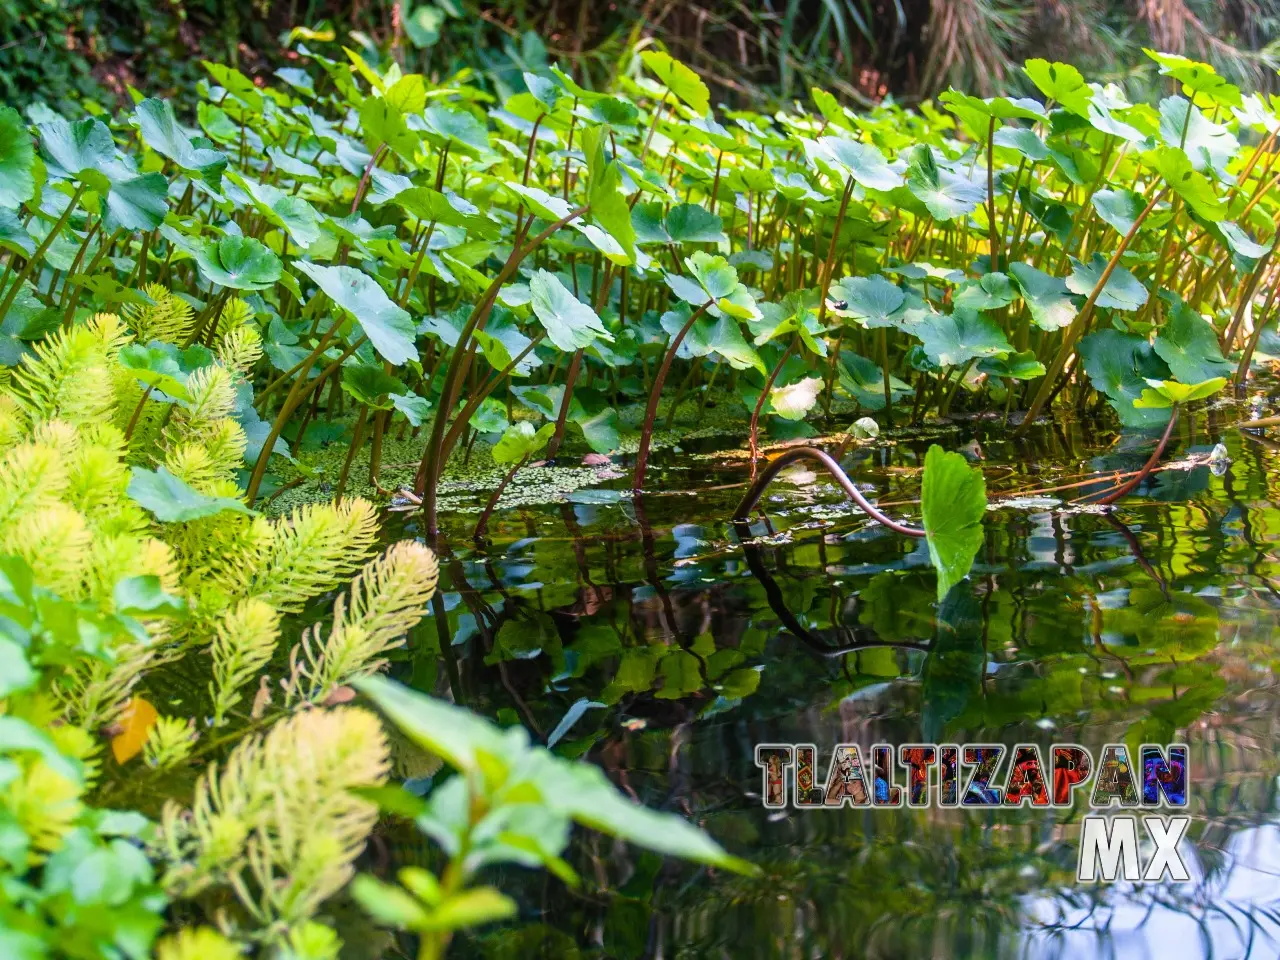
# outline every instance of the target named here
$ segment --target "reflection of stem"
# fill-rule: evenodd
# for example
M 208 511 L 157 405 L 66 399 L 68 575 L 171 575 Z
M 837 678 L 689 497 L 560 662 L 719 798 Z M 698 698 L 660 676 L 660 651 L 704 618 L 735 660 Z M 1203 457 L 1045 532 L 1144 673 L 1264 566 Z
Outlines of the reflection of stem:
M 815 460 L 823 466 L 849 497 L 866 513 L 878 522 L 896 532 L 907 536 L 922 537 L 926 535 L 924 530 L 894 521 L 869 502 L 843 470 L 835 459 L 825 452 L 815 447 L 804 446 L 789 449 L 770 462 L 751 485 L 732 515 L 733 521 L 742 521 L 746 519 L 759 501 L 765 490 L 782 468 L 792 462 L 803 459 Z
M 1171 436 L 1173 428 L 1177 420 L 1179 408 L 1175 403 L 1171 409 L 1170 419 L 1157 445 L 1147 462 L 1130 480 L 1116 488 L 1108 495 L 1097 501 L 1101 505 L 1110 505 L 1136 488 L 1155 467 L 1159 461 Z
M 750 531 L 746 521 L 734 521 L 735 530 L 743 544 L 744 555 L 749 569 L 765 591 L 766 600 L 785 628 L 805 644 L 823 656 L 839 656 L 860 650 L 884 647 L 899 648 L 929 649 L 929 644 L 898 641 L 866 641 L 833 647 L 803 625 L 788 607 L 780 587 L 762 561 L 760 545 L 750 542 Z
M 508 471 L 488 501 L 477 522 L 473 532 L 473 538 L 478 540 L 484 537 L 489 519 L 506 488 L 519 470 L 528 460 L 531 455 L 527 454 Z
M 1129 545 L 1130 551 L 1144 571 L 1157 583 L 1166 599 L 1169 597 L 1167 585 L 1164 579 L 1147 559 L 1138 539 L 1130 528 L 1108 512 L 1104 516 L 1108 523 L 1118 531 Z

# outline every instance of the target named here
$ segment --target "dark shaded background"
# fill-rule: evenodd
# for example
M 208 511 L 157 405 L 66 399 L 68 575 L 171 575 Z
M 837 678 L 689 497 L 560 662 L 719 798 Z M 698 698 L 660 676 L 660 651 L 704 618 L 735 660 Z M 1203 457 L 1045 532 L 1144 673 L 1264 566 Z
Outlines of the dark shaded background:
M 626 60 L 625 51 L 638 41 L 662 45 L 703 74 L 717 99 L 731 106 L 802 96 L 816 83 L 854 104 L 891 95 L 906 101 L 927 97 L 950 85 L 985 95 L 1022 88 L 1017 64 L 1032 56 L 1071 60 L 1091 77 L 1123 82 L 1138 96 L 1153 72 L 1141 49 L 1146 45 L 1208 61 L 1248 88 L 1276 89 L 1280 52 L 1280 0 L 701 0 L 505 0 L 475 4 L 466 0 L 130 0 L 0 0 L 0 98 L 21 105 L 38 99 L 65 108 L 71 101 L 124 99 L 130 84 L 157 95 L 177 95 L 200 76 L 201 57 L 233 62 L 250 75 L 268 71 L 283 58 L 293 25 L 333 31 L 334 41 L 400 60 L 408 69 L 444 77 L 470 66 L 497 90 L 520 86 L 519 71 L 556 61 L 571 64 L 580 80 L 601 87 Z

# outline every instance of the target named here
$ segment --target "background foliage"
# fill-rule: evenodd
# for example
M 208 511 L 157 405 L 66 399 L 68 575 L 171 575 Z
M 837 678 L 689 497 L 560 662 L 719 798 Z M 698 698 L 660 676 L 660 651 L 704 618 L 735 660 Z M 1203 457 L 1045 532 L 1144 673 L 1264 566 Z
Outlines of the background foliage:
M 200 58 L 220 59 L 253 74 L 265 70 L 293 26 L 307 24 L 323 32 L 335 25 L 369 50 L 391 48 L 406 70 L 443 76 L 473 66 L 498 93 L 520 90 L 519 73 L 557 60 L 574 65 L 591 88 L 605 88 L 629 47 L 650 36 L 698 71 L 717 99 L 736 104 L 801 95 L 813 83 L 863 105 L 889 94 L 909 101 L 938 93 L 950 84 L 986 96 L 1013 90 L 1029 92 L 1017 64 L 1036 56 L 1071 62 L 1101 80 L 1127 81 L 1132 96 L 1142 96 L 1155 71 L 1140 53 L 1145 45 L 1207 61 L 1235 82 L 1274 90 L 1280 58 L 1280 2 L 1270 0 L 768 0 L 754 5 L 735 0 L 677 3 L 666 0 L 500 0 L 476 3 L 464 0 L 124 0 L 0 0 L 0 94 L 9 104 L 43 100 L 61 109 L 68 101 L 121 95 L 142 76 L 148 95 L 180 95 L 195 82 Z

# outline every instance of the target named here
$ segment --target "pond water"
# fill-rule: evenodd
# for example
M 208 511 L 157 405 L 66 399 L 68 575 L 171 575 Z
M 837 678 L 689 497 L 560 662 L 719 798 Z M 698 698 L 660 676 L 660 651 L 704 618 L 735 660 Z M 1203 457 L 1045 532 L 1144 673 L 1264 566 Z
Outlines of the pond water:
M 994 508 L 974 571 L 940 606 L 924 546 L 867 521 L 827 480 L 800 465 L 782 474 L 747 532 L 725 522 L 743 491 L 746 464 L 707 445 L 666 454 L 650 494 L 635 502 L 627 491 L 578 493 L 574 503 L 500 511 L 481 550 L 466 538 L 470 517 L 455 516 L 442 601 L 448 630 L 426 621 L 396 674 L 602 765 L 622 788 L 653 807 L 686 813 L 765 872 L 756 880 L 696 870 L 588 836 L 574 850 L 584 886 L 573 892 L 554 879 L 514 872 L 497 880 L 520 895 L 523 924 L 457 943 L 461 956 L 758 957 L 871 957 L 1276 956 L 1280 939 L 1280 819 L 1277 815 L 1276 625 L 1280 607 L 1275 444 L 1222 428 L 1242 411 L 1222 410 L 1182 423 L 1166 459 L 1182 467 L 1157 473 L 1108 516 L 1071 502 L 1111 484 L 1079 485 L 1094 472 L 1132 470 L 1145 460 L 1154 438 L 1084 420 L 1041 428 L 1019 443 L 999 421 L 960 423 L 946 431 L 846 451 L 845 467 L 897 515 L 918 518 L 919 468 L 929 441 L 980 454 Z M 1082 797 L 1073 810 L 764 810 L 755 743 L 916 742 L 1080 743 L 1092 749 L 1141 734 L 1147 742 L 1189 742 L 1193 825 L 1183 846 L 1193 882 L 1085 887 L 1074 882 Z M 1195 465 L 1221 440 L 1230 464 Z
M 569 858 L 584 881 L 576 891 L 548 875 L 515 869 L 488 879 L 519 899 L 520 922 L 457 939 L 450 957 L 768 958 L 871 957 L 1275 957 L 1280 951 L 1280 815 L 1277 811 L 1277 622 L 1280 617 L 1280 444 L 1227 426 L 1270 405 L 1261 401 L 1182 419 L 1161 470 L 1108 514 L 1082 504 L 1146 461 L 1156 437 L 1088 418 L 1038 427 L 1018 442 L 997 418 L 893 435 L 843 452 L 844 467 L 889 514 L 918 522 L 921 463 L 930 442 L 979 455 L 992 503 L 974 570 L 940 605 L 925 546 L 868 521 L 824 475 L 798 463 L 779 476 L 747 529 L 728 523 L 749 474 L 734 437 L 659 452 L 648 494 L 633 500 L 624 477 L 556 504 L 498 510 L 480 547 L 469 538 L 475 513 L 446 515 L 441 593 L 390 669 L 398 679 L 530 732 L 562 753 L 599 763 L 618 786 L 649 806 L 687 815 L 764 871 L 757 879 L 698 869 L 580 831 Z M 1098 756 L 1104 743 L 1188 742 L 1192 827 L 1183 848 L 1192 883 L 1077 885 L 1074 881 L 1085 795 L 1069 810 L 877 809 L 765 810 L 756 743 L 815 743 L 823 776 L 831 745 L 922 742 L 1081 743 Z M 434 862 L 426 842 L 406 826 L 381 825 L 364 867 Z M 401 955 L 350 903 L 329 906 L 353 958 Z M 109 800 L 154 814 L 164 793 L 189 798 L 195 769 L 159 782 L 119 779 Z M 203 696 L 177 668 L 149 681 L 156 703 Z M 416 515 L 391 513 L 389 538 L 418 535 Z M 403 772 L 429 787 L 429 768 Z M 1220 441 L 1231 459 L 1207 462 Z

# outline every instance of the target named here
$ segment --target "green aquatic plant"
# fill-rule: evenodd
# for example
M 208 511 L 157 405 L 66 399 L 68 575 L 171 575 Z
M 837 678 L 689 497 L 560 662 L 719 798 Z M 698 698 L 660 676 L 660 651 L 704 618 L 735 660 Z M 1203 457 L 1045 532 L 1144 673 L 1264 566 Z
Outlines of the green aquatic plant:
M 160 852 L 168 895 L 236 903 L 224 935 L 239 944 L 317 956 L 336 949 L 316 911 L 347 882 L 374 818 L 372 800 L 345 790 L 386 780 L 388 746 L 371 714 L 338 706 L 359 689 L 391 697 L 373 680 L 432 601 L 445 655 L 451 647 L 430 546 L 407 540 L 380 554 L 377 506 L 347 492 L 411 484 L 423 538 L 437 547 L 455 530 L 440 505 L 479 510 L 478 538 L 510 494 L 544 482 L 532 458 L 635 453 L 631 489 L 645 492 L 655 449 L 699 428 L 712 400 L 757 467 L 762 441 L 810 439 L 827 417 L 873 418 L 886 443 L 902 425 L 996 412 L 1022 436 L 1059 409 L 1107 408 L 1125 430 L 1165 431 L 1145 468 L 1102 498 L 1109 504 L 1139 488 L 1172 440 L 1176 417 L 1232 381 L 1242 390 L 1276 310 L 1277 105 L 1190 59 L 1151 52 L 1168 94 L 1152 104 L 1061 64 L 1032 59 L 1023 70 L 1037 97 L 976 97 L 954 89 L 914 111 L 889 103 L 854 112 L 820 89 L 808 104 L 770 113 L 718 110 L 696 72 L 655 48 L 639 51 L 607 89 L 589 90 L 560 67 L 530 69 L 498 104 L 463 74 L 437 82 L 392 60 L 311 39 L 288 70 L 261 85 L 231 66 L 207 62 L 191 115 L 160 99 L 70 120 L 45 107 L 0 113 L 0 551 L 31 572 L 19 595 L 27 631 L 53 610 L 85 628 L 58 641 L 76 651 L 46 662 L 9 652 L 25 685 L 5 695 L 4 715 L 32 728 L 5 788 L 25 839 L 14 876 L 56 856 L 119 855 L 150 931 L 165 896 L 122 838 L 148 828 L 89 816 L 102 737 L 133 719 L 160 670 L 198 677 L 189 698 L 130 741 L 142 757 L 127 772 L 180 777 L 197 757 L 216 764 L 187 807 L 166 812 Z M 435 880 L 409 872 L 395 925 L 418 931 L 437 953 L 464 916 L 476 866 L 457 850 L 486 836 L 534 829 L 484 814 L 512 806 L 482 761 L 443 737 L 472 719 L 447 709 L 415 735 L 460 772 L 427 801 L 456 830 L 441 842 L 457 869 Z M 701 835 L 622 807 L 598 773 L 484 728 L 546 775 L 601 806 L 562 806 L 539 794 L 545 834 L 499 854 L 559 871 L 570 819 L 718 866 L 738 866 Z M 920 527 L 872 516 L 926 542 L 940 602 L 969 574 L 981 539 L 986 485 L 961 456 L 932 447 L 923 460 Z M 665 700 L 715 686 L 726 699 L 761 682 L 757 670 L 654 644 L 624 657 L 641 681 L 617 680 L 602 697 L 612 704 L 661 675 Z M 767 462 L 738 514 L 743 519 L 779 468 L 808 450 Z M 470 917 L 503 915 L 509 900 L 481 892 Z M 506 624 L 495 636 L 495 660 L 527 638 Z M 650 561 L 656 538 L 639 496 L 633 501 Z M 352 582 L 324 616 L 317 599 Z M 198 950 L 195 934 L 164 949 Z
M 352 788 L 377 786 L 386 780 L 389 748 L 376 716 L 356 708 L 301 711 L 277 723 L 266 735 L 252 735 L 240 741 L 220 769 L 216 763 L 199 779 L 189 811 L 170 801 L 162 815 L 160 842 L 167 865 L 163 885 L 175 895 L 194 896 L 212 885 L 229 885 L 242 907 L 267 939 L 278 939 L 313 915 L 320 903 L 343 887 L 353 872 L 353 864 L 377 818 L 377 806 L 353 793 Z
M 517 911 L 515 902 L 493 887 L 474 884 L 476 872 L 487 865 L 509 863 L 545 868 L 571 887 L 580 884 L 576 872 L 563 858 L 573 822 L 658 852 L 749 875 L 759 872 L 750 864 L 725 852 L 713 839 L 677 816 L 654 812 L 625 798 L 595 766 L 558 757 L 545 748 L 532 745 L 523 726 L 504 730 L 450 704 L 419 694 L 377 676 L 354 682 L 414 743 L 444 758 L 457 774 L 435 788 L 426 801 L 398 789 L 373 792 L 389 811 L 409 817 L 448 854 L 448 864 L 439 876 L 418 866 L 400 869 L 396 885 L 363 873 L 352 886 L 353 895 L 378 923 L 418 935 L 418 958 L 442 958 L 457 931 L 509 918 Z

